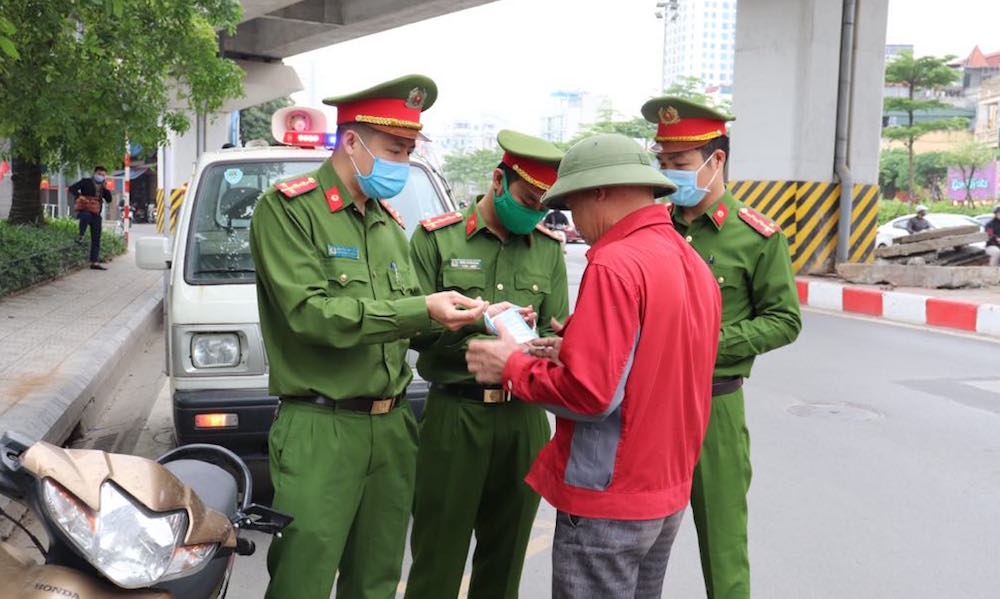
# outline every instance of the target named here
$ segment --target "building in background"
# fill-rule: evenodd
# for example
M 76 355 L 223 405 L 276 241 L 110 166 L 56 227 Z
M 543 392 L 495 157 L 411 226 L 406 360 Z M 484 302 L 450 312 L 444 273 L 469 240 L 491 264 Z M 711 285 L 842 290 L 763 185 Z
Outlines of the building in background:
M 539 136 L 547 140 L 558 143 L 564 143 L 570 141 L 583 126 L 600 120 L 602 112 L 607 113 L 612 112 L 610 99 L 605 96 L 600 96 L 581 91 L 556 91 L 550 95 L 542 114 Z
M 497 147 L 496 138 L 498 131 L 504 127 L 503 121 L 498 117 L 490 115 L 479 115 L 474 118 L 464 118 L 456 119 L 448 123 L 443 130 L 434 130 L 435 148 L 445 155 L 455 152 L 469 152 L 484 149 L 493 149 Z
M 887 64 L 896 56 L 907 51 L 913 54 L 914 48 L 914 44 L 886 44 L 885 49 L 885 63 Z
M 685 77 L 698 77 L 708 86 L 732 86 L 735 55 L 736 0 L 661 0 L 656 5 L 664 26 L 662 88 L 666 89 L 672 84 Z
M 994 77 L 983 82 L 979 89 L 979 97 L 976 110 L 974 137 L 977 142 L 988 145 L 995 148 L 1000 147 L 1000 105 L 1000 77 Z

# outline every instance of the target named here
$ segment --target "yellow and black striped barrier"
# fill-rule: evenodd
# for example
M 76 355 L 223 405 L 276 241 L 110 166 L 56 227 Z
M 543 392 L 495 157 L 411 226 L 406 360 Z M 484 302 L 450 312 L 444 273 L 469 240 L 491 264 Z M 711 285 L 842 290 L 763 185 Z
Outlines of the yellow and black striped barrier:
M 157 233 L 164 233 L 164 190 L 161 188 L 157 190 L 155 199 L 156 221 L 156 229 Z
M 731 184 L 732 194 L 742 202 L 766 215 L 779 224 L 788 239 L 794 269 L 799 275 L 831 270 L 838 239 L 840 184 L 832 182 L 762 181 L 738 181 Z M 878 226 L 879 186 L 859 184 L 854 186 L 849 257 L 851 262 L 867 263 L 873 261 L 876 231 Z
M 170 197 L 170 232 L 172 236 L 176 230 L 176 225 L 186 192 L 186 186 L 185 186 L 172 191 Z

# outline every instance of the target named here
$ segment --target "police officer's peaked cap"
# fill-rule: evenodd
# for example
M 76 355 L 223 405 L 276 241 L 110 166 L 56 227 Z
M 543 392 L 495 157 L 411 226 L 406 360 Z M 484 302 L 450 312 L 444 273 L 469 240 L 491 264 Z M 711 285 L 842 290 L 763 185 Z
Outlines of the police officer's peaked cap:
M 548 191 L 557 179 L 557 169 L 565 153 L 549 141 L 510 130 L 501 130 L 497 137 L 498 144 L 504 151 L 502 163 L 509 167 L 528 183 L 544 191 Z
M 642 106 L 641 113 L 647 121 L 657 124 L 654 152 L 681 152 L 699 147 L 716 138 L 726 135 L 726 123 L 735 120 L 733 116 L 706 105 L 683 98 L 672 96 L 664 96 L 649 100 Z
M 674 192 L 678 187 L 653 166 L 649 154 L 634 141 L 621 134 L 600 134 L 583 139 L 567 151 L 558 170 L 558 179 L 543 198 L 543 204 L 550 209 L 566 209 L 566 198 L 576 192 L 594 188 L 614 186 L 645 186 L 653 189 L 657 198 Z
M 362 123 L 384 132 L 406 138 L 427 140 L 421 132 L 420 114 L 435 103 L 438 91 L 436 84 L 429 77 L 413 74 L 382 83 L 364 90 L 344 95 L 325 98 L 323 102 L 328 105 L 336 106 L 338 110 L 337 124 Z

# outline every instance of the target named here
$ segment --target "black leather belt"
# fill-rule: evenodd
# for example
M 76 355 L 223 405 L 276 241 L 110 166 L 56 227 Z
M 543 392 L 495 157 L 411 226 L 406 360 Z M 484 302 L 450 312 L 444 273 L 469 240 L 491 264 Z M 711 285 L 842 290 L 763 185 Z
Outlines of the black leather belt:
M 336 400 L 320 395 L 315 396 L 295 396 L 279 397 L 281 402 L 287 401 L 311 404 L 336 410 L 343 410 L 367 413 L 374 415 L 379 415 L 388 413 L 400 404 L 402 396 L 391 398 L 380 399 L 358 398 L 349 398 Z
M 734 392 L 741 388 L 743 384 L 743 377 L 732 377 L 734 378 L 715 379 L 713 380 L 712 389 L 712 396 L 714 397 L 729 394 Z
M 499 386 L 485 386 L 466 384 L 450 384 L 434 383 L 433 388 L 439 391 L 452 395 L 478 402 L 488 404 L 497 404 L 510 402 L 512 398 L 510 392 Z

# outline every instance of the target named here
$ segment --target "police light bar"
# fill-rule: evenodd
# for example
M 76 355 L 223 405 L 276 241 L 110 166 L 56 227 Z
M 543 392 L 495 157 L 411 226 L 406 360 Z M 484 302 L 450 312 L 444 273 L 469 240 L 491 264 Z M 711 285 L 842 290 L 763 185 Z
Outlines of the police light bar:
M 305 147 L 334 147 L 336 140 L 336 134 L 332 133 L 305 131 L 286 131 L 282 143 L 290 145 Z

